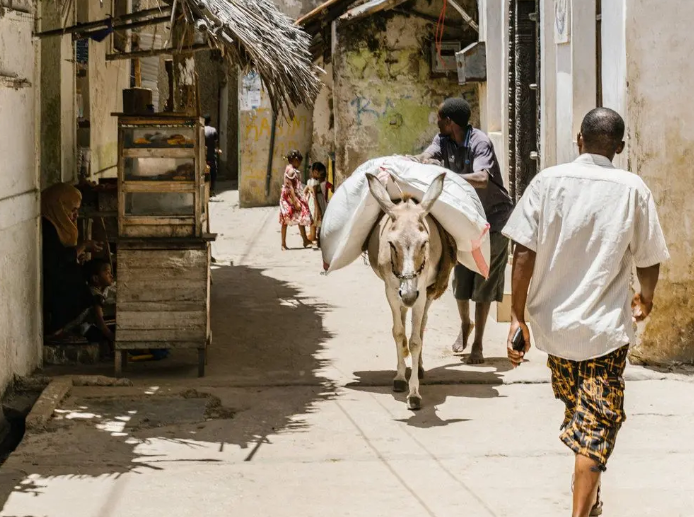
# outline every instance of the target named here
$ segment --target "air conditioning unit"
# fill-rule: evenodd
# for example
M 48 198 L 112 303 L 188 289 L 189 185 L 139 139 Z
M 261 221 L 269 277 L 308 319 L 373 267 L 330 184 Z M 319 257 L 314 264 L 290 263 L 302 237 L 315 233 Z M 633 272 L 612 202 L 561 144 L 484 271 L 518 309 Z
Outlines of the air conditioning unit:
M 461 85 L 476 82 L 483 82 L 487 80 L 486 59 L 486 47 L 485 42 L 475 42 L 455 54 L 459 83 Z
M 435 43 L 431 45 L 432 65 L 432 73 L 454 73 L 456 70 L 456 53 L 461 50 L 461 46 L 460 42 L 441 42 L 440 47 L 440 56 L 437 47 Z

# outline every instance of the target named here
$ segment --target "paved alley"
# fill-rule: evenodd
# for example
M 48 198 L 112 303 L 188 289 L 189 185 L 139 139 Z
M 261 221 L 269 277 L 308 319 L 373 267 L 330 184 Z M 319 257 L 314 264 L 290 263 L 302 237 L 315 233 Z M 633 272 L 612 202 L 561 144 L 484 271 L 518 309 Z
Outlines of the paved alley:
M 457 309 L 450 293 L 432 306 L 424 341 L 423 409 L 417 413 L 406 410 L 405 395 L 390 391 L 396 360 L 389 311 L 380 282 L 361 260 L 328 276 L 321 275 L 321 252 L 297 249 L 281 252 L 277 208 L 239 210 L 237 192 L 228 190 L 211 202 L 212 230 L 220 235 L 213 247 L 212 325 L 213 339 L 206 378 L 197 379 L 195 355 L 178 352 L 167 361 L 131 365 L 126 373 L 134 386 L 119 388 L 74 388 L 55 415 L 48 433 L 29 434 L 0 471 L 1 517 L 184 517 L 195 515 L 255 517 L 553 517 L 570 515 L 570 488 L 573 457 L 557 438 L 563 406 L 553 398 L 543 355 L 534 349 L 523 366 L 511 371 L 505 357 L 506 324 L 489 323 L 485 348 L 487 364 L 477 367 L 467 366 L 449 351 L 458 329 Z M 602 485 L 606 517 L 694 516 L 694 404 L 694 386 L 688 378 L 629 367 L 626 404 L 628 417 Z M 288 241 L 291 248 L 301 245 L 297 230 L 291 228 Z

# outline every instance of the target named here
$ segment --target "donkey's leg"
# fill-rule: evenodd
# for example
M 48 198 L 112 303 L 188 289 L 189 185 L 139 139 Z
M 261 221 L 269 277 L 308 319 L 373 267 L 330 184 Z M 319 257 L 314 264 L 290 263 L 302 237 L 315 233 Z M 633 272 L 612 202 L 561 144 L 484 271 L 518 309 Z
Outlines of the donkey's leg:
M 412 372 L 409 379 L 409 384 L 408 405 L 409 409 L 417 410 L 421 408 L 422 397 L 419 392 L 419 370 L 421 362 L 423 326 L 424 317 L 428 306 L 426 297 L 420 297 L 412 309 L 412 333 L 410 339 L 409 346 L 412 357 Z
M 405 318 L 407 309 L 403 307 L 395 290 L 386 287 L 386 295 L 391 309 L 393 321 L 392 335 L 395 341 L 397 354 L 397 369 L 393 384 L 393 390 L 397 392 L 403 392 L 407 390 L 406 370 L 405 359 L 409 352 L 406 334 L 405 323 Z
M 425 375 L 425 372 L 423 364 L 423 342 L 424 332 L 427 324 L 428 318 L 428 311 L 432 302 L 432 299 L 427 299 L 422 320 L 420 337 L 422 345 L 422 352 L 419 359 L 418 378 L 423 379 Z

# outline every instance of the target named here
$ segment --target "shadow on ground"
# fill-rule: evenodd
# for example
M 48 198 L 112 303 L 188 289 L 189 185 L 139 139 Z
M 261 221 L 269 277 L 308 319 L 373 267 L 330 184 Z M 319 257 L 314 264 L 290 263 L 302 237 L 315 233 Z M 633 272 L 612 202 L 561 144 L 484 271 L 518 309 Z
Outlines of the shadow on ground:
M 246 267 L 221 266 L 214 269 L 211 295 L 213 344 L 209 352 L 208 377 L 194 380 L 195 354 L 190 354 L 191 363 L 178 355 L 167 361 L 132 365 L 127 374 L 136 379 L 147 379 L 147 384 L 138 381 L 139 387 L 78 390 L 62 404 L 61 411 L 49 424 L 47 432 L 28 435 L 0 471 L 0 507 L 4 507 L 12 492 L 39 492 L 51 479 L 119 475 L 137 468 L 164 469 L 169 461 L 216 461 L 230 444 L 236 460 L 240 449 L 244 461 L 251 461 L 259 448 L 270 443 L 273 435 L 306 430 L 305 416 L 315 411 L 316 404 L 333 396 L 336 388 L 319 373 L 327 365 L 320 355 L 330 335 L 323 326 L 323 316 L 328 307 L 303 298 L 298 288 L 264 274 L 262 270 Z M 79 373 L 95 373 L 92 367 L 80 367 Z M 189 381 L 176 387 L 171 381 L 177 378 Z M 67 373 L 65 368 L 54 368 L 52 373 Z
M 469 419 L 441 419 L 438 414 L 438 407 L 444 404 L 449 397 L 478 398 L 495 398 L 500 396 L 495 387 L 503 384 L 501 373 L 508 371 L 511 367 L 506 358 L 489 358 L 483 367 L 494 367 L 494 372 L 482 371 L 477 367 L 461 370 L 461 363 L 457 362 L 427 370 L 424 378 L 420 384 L 420 393 L 423 398 L 423 405 L 420 410 L 411 412 L 411 416 L 406 419 L 395 419 L 414 427 L 425 428 L 439 427 L 467 421 Z M 357 381 L 347 384 L 347 388 L 362 392 L 381 393 L 391 393 L 394 399 L 406 405 L 407 393 L 396 393 L 392 391 L 392 383 L 395 371 L 390 370 L 366 371 L 354 372 Z M 407 374 L 408 379 L 411 371 L 408 367 Z

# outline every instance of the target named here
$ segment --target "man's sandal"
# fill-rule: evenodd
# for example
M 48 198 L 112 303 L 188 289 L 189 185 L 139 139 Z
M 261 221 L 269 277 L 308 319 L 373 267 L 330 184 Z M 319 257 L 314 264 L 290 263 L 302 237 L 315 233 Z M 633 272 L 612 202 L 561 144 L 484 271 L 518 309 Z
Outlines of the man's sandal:
M 603 503 L 600 497 L 600 487 L 598 487 L 597 496 L 597 497 L 596 501 L 591 510 L 589 515 L 592 517 L 594 516 L 598 516 L 602 515 L 603 511 Z
M 601 487 L 599 485 L 598 487 L 596 501 L 591 510 L 589 516 L 593 517 L 602 515 L 603 511 L 603 503 L 600 496 L 601 491 Z M 571 490 L 572 494 L 574 490 L 574 476 L 572 476 Z

